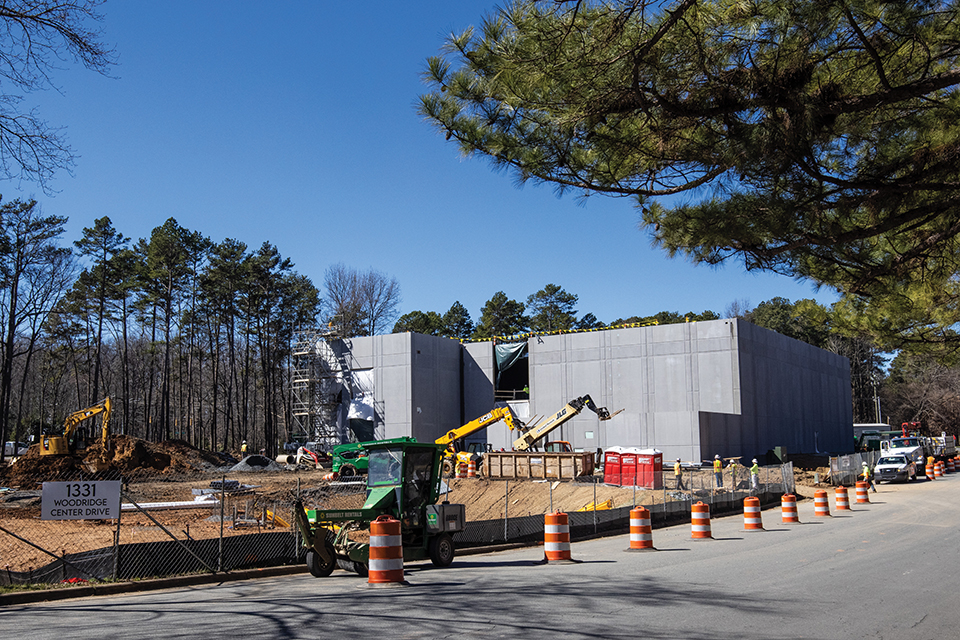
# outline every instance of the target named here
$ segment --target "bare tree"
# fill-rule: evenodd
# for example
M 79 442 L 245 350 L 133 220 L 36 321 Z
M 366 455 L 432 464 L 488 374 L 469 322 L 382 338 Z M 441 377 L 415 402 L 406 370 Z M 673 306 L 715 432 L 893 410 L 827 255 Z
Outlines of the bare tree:
M 331 266 L 326 270 L 324 279 L 323 314 L 329 326 L 345 337 L 351 337 L 363 334 L 362 312 L 360 302 L 360 289 L 359 276 L 356 270 L 340 263 Z
M 35 181 L 47 192 L 47 181 L 60 169 L 70 169 L 74 162 L 74 154 L 61 135 L 60 129 L 42 120 L 36 110 L 21 112 L 22 95 L 54 86 L 51 76 L 57 65 L 69 60 L 77 61 L 87 68 L 104 74 L 115 61 L 113 52 L 100 42 L 101 32 L 88 26 L 101 20 L 98 8 L 104 0 L 8 0 L 0 4 L 0 77 L 6 88 L 0 94 L 0 178 L 17 178 Z
M 399 283 L 395 279 L 373 269 L 359 277 L 360 307 L 363 314 L 366 335 L 374 335 L 388 331 L 398 316 L 398 310 L 401 300 Z
M 326 269 L 324 282 L 325 292 L 323 300 L 323 314 L 329 326 L 345 337 L 372 335 L 388 331 L 398 316 L 398 309 L 401 301 L 399 284 L 395 279 L 373 269 L 363 273 L 340 262 Z
M 727 305 L 724 318 L 745 318 L 750 311 L 750 304 L 748 299 L 736 299 Z

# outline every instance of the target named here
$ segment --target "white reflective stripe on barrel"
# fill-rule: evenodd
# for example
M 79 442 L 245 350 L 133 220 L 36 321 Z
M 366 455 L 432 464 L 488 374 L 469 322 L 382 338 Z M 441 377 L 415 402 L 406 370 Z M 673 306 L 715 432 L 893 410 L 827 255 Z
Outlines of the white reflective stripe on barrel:
M 374 547 L 402 547 L 402 539 L 401 535 L 371 535 L 369 541 L 369 546 Z
M 385 559 L 381 559 L 369 558 L 368 570 L 372 572 L 397 571 L 403 571 L 403 558 Z

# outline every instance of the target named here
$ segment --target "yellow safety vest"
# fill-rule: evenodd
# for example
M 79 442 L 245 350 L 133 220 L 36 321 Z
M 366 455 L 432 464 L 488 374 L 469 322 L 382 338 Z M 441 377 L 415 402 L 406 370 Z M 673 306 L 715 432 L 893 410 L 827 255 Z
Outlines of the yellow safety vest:
M 719 474 L 722 470 L 722 461 L 720 460 L 714 460 L 714 472 Z
M 675 477 L 676 476 L 678 477 L 682 475 L 681 463 L 680 462 L 676 462 L 674 466 Z

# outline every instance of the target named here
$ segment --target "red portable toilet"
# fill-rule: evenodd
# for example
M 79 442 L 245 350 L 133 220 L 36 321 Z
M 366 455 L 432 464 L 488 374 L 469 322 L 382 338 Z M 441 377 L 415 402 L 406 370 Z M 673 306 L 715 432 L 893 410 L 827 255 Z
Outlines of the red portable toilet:
M 621 453 L 624 448 L 617 446 L 613 446 L 604 451 L 604 483 L 619 486 L 621 486 Z
M 642 487 L 646 489 L 663 489 L 662 458 L 662 452 L 655 449 L 645 449 L 643 450 L 635 449 L 636 461 L 636 486 Z
M 637 486 L 638 454 L 639 450 L 635 448 L 624 448 L 620 454 L 621 464 L 621 486 Z

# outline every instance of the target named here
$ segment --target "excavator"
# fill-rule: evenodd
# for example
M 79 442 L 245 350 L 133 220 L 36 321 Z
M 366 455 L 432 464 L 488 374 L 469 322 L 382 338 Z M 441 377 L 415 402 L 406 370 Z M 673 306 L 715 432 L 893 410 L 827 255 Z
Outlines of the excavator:
M 68 455 L 76 455 L 87 447 L 86 436 L 77 429 L 81 423 L 102 413 L 101 441 L 101 455 L 105 455 L 109 447 L 109 423 L 111 411 L 111 402 L 109 396 L 102 401 L 90 407 L 69 414 L 64 421 L 64 427 L 62 435 L 42 435 L 40 442 L 40 452 L 41 456 Z M 108 461 L 102 458 L 93 464 L 91 471 L 101 471 L 107 466 Z
M 580 413 L 584 408 L 588 408 L 597 414 L 601 421 L 606 421 L 623 411 L 623 408 L 611 414 L 605 407 L 597 407 L 589 395 L 584 395 L 569 402 L 561 409 L 548 418 L 543 424 L 535 423 L 525 430 L 521 431 L 521 435 L 513 444 L 513 449 L 517 451 L 528 451 L 534 447 L 535 443 Z M 567 451 L 570 444 L 559 441 L 551 444 L 556 445 L 559 452 L 565 450 L 562 445 L 567 444 Z
M 523 423 L 517 418 L 509 406 L 495 408 L 491 411 L 449 432 L 435 440 L 435 444 L 445 447 L 443 462 L 443 475 L 448 476 L 454 472 L 456 464 L 463 463 L 469 463 L 471 459 L 476 462 L 479 469 L 482 458 L 481 452 L 474 450 L 464 450 L 463 439 L 476 432 L 500 421 L 504 421 L 511 430 L 523 427 Z

